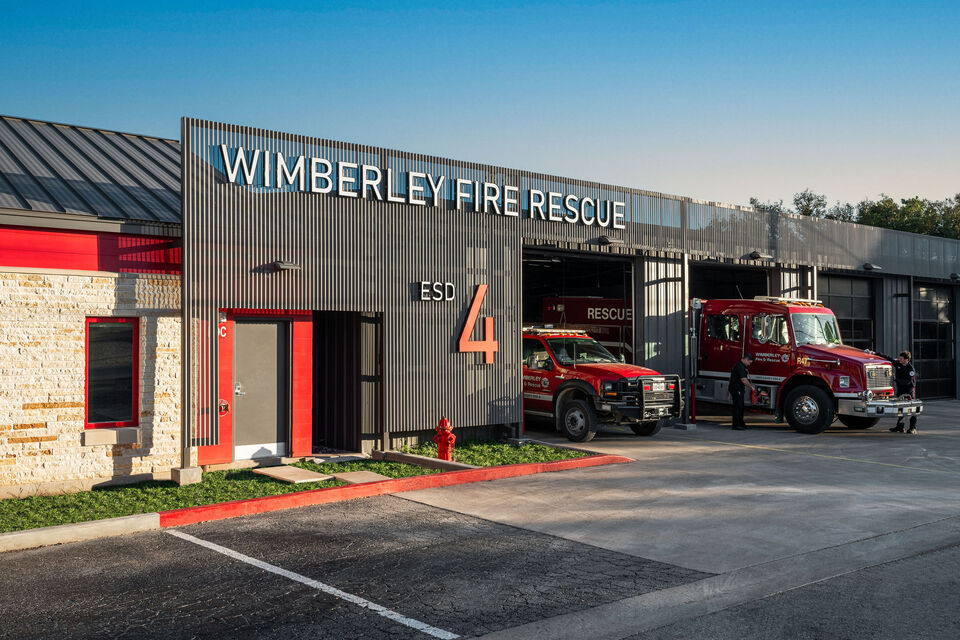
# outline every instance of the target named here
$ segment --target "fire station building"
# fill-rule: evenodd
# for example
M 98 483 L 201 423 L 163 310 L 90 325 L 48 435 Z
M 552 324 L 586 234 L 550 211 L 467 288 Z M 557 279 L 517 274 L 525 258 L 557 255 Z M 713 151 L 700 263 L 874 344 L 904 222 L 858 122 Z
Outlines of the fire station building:
M 630 188 L 252 128 L 184 118 L 180 141 L 11 117 L 0 118 L 0 497 L 75 490 L 101 483 L 169 478 L 173 469 L 267 458 L 307 456 L 320 447 L 363 451 L 420 442 L 445 415 L 462 439 L 494 437 L 522 429 L 521 327 L 551 322 L 586 329 L 614 352 L 664 373 L 689 374 L 688 316 L 690 299 L 780 296 L 820 299 L 836 313 L 846 343 L 887 352 L 914 351 L 921 397 L 958 397 L 956 301 L 960 292 L 960 242 L 839 222 L 783 215 Z

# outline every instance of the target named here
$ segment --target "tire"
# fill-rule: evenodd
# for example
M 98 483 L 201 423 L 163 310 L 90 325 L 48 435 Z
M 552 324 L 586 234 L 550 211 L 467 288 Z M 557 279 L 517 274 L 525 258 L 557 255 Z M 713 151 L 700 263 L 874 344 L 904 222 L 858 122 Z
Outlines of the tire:
M 879 422 L 879 418 L 874 418 L 855 416 L 841 415 L 837 417 L 843 425 L 850 429 L 868 429 L 874 426 Z
M 630 426 L 634 433 L 639 436 L 652 436 L 658 433 L 661 429 L 661 421 L 657 420 L 652 422 L 632 423 Z
M 784 407 L 784 412 L 788 422 L 795 430 L 807 434 L 819 434 L 828 428 L 835 418 L 835 408 L 833 400 L 827 392 L 815 386 L 805 385 L 796 388 L 788 394 Z
M 560 413 L 560 422 L 561 430 L 568 439 L 574 442 L 588 442 L 596 435 L 598 421 L 594 411 L 587 403 L 582 400 L 573 399 L 568 401 L 564 404 Z

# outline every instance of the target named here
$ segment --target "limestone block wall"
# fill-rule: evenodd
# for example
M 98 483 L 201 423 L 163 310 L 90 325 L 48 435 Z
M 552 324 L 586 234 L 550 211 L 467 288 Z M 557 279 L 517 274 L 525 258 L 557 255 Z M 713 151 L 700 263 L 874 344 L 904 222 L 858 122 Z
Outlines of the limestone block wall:
M 93 272 L 32 273 L 0 271 L 0 497 L 80 490 L 104 480 L 168 478 L 170 469 L 180 465 L 180 276 L 149 274 L 116 274 Z M 86 317 L 139 317 L 139 430 L 125 429 L 122 434 L 102 433 L 84 438 L 84 427 L 85 375 L 85 321 Z M 120 444 L 97 444 L 92 441 L 110 440 L 119 434 Z

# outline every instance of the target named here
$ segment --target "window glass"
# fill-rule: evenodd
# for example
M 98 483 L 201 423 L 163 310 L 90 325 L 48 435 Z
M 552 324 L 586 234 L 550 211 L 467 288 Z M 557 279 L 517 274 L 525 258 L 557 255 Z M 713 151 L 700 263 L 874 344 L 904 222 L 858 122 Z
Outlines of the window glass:
M 789 343 L 789 333 L 785 316 L 781 315 L 769 315 L 761 314 L 753 317 L 752 321 L 751 332 L 752 338 L 757 341 L 765 343 L 769 342 L 780 345 L 785 345 Z
M 842 345 L 836 319 L 832 314 L 818 313 L 795 313 L 791 315 L 794 333 L 798 345 L 810 344 L 817 345 Z
M 738 342 L 740 340 L 739 321 L 736 316 L 728 315 L 711 315 L 707 317 L 707 335 L 710 337 L 725 340 Z
M 568 365 L 573 364 L 604 363 L 609 362 L 614 363 L 619 362 L 613 355 L 598 342 L 591 338 L 552 338 L 547 341 L 556 358 L 561 364 Z
M 136 340 L 136 322 L 131 319 L 115 319 L 120 321 L 96 321 L 92 318 L 87 324 L 87 423 L 131 423 L 135 421 L 134 395 L 136 358 L 135 352 Z
M 531 356 L 535 356 L 538 364 L 549 359 L 549 356 L 545 346 L 540 340 L 529 338 L 525 338 L 523 341 L 523 363 L 529 367 Z

